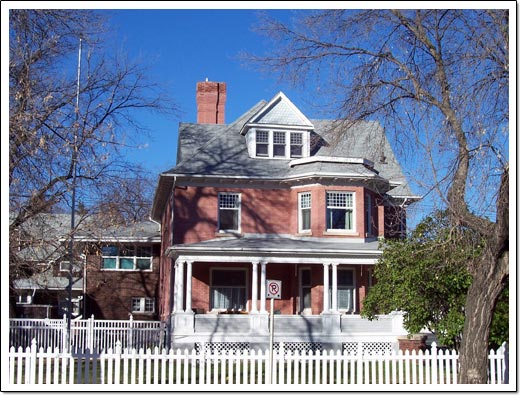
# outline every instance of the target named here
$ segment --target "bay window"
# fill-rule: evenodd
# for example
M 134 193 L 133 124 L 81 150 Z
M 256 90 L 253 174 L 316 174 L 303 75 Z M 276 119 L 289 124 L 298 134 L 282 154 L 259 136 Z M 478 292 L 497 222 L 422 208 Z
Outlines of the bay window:
M 351 192 L 326 192 L 326 220 L 327 230 L 348 230 L 346 231 L 354 230 L 354 194 Z

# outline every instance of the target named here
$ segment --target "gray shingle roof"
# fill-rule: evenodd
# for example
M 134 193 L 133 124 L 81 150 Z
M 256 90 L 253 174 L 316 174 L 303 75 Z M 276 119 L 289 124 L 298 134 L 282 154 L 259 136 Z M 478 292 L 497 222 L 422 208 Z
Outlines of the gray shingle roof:
M 179 176 L 262 179 L 277 180 L 288 180 L 313 174 L 320 175 L 332 175 L 371 178 L 387 185 L 382 191 L 388 191 L 388 195 L 396 197 L 414 197 L 383 130 L 379 123 L 370 121 L 348 125 L 344 122 L 329 120 L 310 120 L 315 128 L 311 136 L 311 156 L 322 156 L 344 158 L 365 158 L 375 163 L 373 169 L 359 163 L 340 163 L 314 162 L 290 167 L 291 160 L 259 158 L 251 158 L 247 150 L 246 137 L 240 133 L 245 124 L 268 103 L 262 100 L 230 125 L 213 125 L 180 123 L 179 130 L 177 165 L 161 175 L 156 192 L 152 212 L 152 218 L 159 220 L 173 181 L 170 176 Z

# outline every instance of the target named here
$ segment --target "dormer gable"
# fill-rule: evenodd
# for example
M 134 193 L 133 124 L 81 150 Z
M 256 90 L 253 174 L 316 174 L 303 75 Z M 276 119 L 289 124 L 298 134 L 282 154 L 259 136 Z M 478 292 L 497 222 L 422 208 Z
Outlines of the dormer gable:
M 286 159 L 306 157 L 310 156 L 310 133 L 314 130 L 314 126 L 305 116 L 287 97 L 283 92 L 279 92 L 264 106 L 257 111 L 243 126 L 240 133 L 246 137 L 249 156 L 253 158 L 271 158 Z

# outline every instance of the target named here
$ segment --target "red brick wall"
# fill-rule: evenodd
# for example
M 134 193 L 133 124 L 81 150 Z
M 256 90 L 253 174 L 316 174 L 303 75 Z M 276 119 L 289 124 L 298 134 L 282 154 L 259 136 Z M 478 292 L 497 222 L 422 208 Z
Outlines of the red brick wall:
M 133 314 L 135 320 L 157 320 L 159 315 L 158 312 L 158 290 L 160 265 L 159 252 L 159 246 L 154 246 L 153 271 L 145 271 L 107 270 L 100 270 L 102 261 L 100 256 L 91 255 L 87 257 L 87 280 L 86 284 L 87 302 L 87 317 L 94 313 L 95 319 L 127 320 L 132 312 L 132 297 L 144 297 L 155 298 L 156 302 L 156 312 L 153 314 L 148 313 L 142 314 Z
M 298 234 L 298 192 L 311 192 L 312 199 L 311 222 L 311 235 L 317 237 L 330 237 L 365 238 L 365 224 L 364 197 L 366 192 L 372 196 L 372 204 L 376 205 L 376 195 L 371 192 L 367 192 L 361 187 L 335 187 L 318 185 L 305 188 L 279 189 L 228 188 L 179 186 L 175 188 L 175 244 L 190 243 L 213 239 L 218 236 L 218 192 L 241 193 L 241 233 Z M 355 216 L 356 226 L 355 233 L 346 235 L 326 231 L 326 190 L 331 191 L 350 191 L 355 193 Z M 374 235 L 380 234 L 381 221 L 379 217 L 382 211 L 374 206 L 372 212 Z M 168 226 L 167 217 L 163 222 L 163 227 Z

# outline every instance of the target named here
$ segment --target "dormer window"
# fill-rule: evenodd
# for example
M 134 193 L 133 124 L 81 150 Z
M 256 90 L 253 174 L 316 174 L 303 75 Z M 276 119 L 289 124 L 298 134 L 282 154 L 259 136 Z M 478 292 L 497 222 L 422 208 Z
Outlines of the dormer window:
M 254 140 L 255 146 L 252 151 L 255 153 L 255 157 L 288 159 L 305 157 L 308 151 L 305 147 L 309 140 L 309 133 L 305 131 L 288 131 L 259 129 L 254 129 L 250 132 L 254 133 Z
M 261 157 L 268 157 L 269 155 L 269 132 L 267 131 L 262 131 L 260 130 L 256 132 L 256 156 Z

